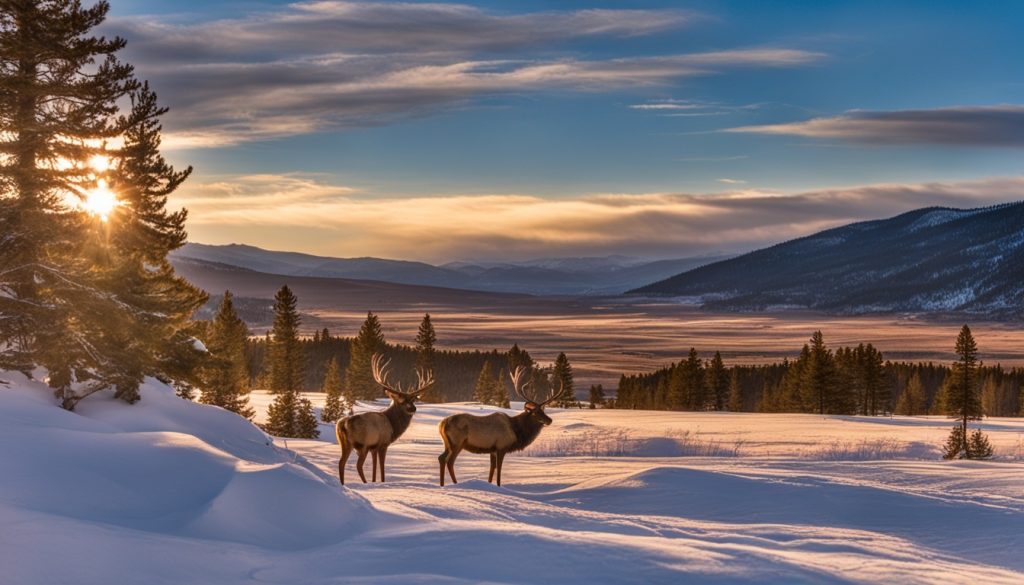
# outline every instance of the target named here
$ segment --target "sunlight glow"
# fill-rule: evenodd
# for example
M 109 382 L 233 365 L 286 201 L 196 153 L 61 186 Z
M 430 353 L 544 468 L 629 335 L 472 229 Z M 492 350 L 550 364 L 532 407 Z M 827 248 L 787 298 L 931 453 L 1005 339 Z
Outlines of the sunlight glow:
M 87 192 L 86 197 L 82 205 L 84 210 L 91 214 L 98 216 L 103 221 L 107 221 L 111 212 L 120 204 L 116 196 L 107 186 L 105 180 L 99 179 L 95 188 Z
M 111 162 L 107 156 L 98 154 L 90 158 L 88 165 L 96 172 L 101 173 L 109 170 Z

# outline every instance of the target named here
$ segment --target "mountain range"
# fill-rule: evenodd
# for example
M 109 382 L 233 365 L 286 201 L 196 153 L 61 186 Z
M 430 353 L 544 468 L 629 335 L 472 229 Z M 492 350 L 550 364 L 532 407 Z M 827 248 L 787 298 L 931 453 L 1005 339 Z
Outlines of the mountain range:
M 223 246 L 189 243 L 172 254 L 172 261 L 197 260 L 244 268 L 258 272 L 280 275 L 365 280 L 482 291 L 519 293 L 538 295 L 615 295 L 698 266 L 719 260 L 725 256 L 699 257 L 652 261 L 620 256 L 571 258 L 550 258 L 516 262 L 454 262 L 439 266 L 420 262 L 370 258 L 335 258 L 292 252 L 271 251 L 247 245 L 233 244 Z
M 707 265 L 630 291 L 640 295 L 686 297 L 714 310 L 752 311 L 782 308 L 806 308 L 841 313 L 925 312 L 930 313 L 971 313 L 1019 320 L 1024 302 L 1024 201 L 977 209 L 923 208 L 883 220 L 861 222 L 835 228 Z

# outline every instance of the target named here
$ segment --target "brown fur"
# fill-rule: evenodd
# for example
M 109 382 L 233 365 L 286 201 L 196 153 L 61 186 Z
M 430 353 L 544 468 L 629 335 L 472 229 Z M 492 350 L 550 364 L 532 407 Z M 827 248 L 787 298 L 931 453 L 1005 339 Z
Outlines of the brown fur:
M 434 383 L 432 376 L 422 371 L 417 372 L 419 387 L 409 392 L 404 392 L 388 384 L 387 377 L 388 362 L 376 353 L 372 359 L 373 377 L 392 401 L 387 408 L 379 412 L 366 412 L 344 418 L 336 423 L 336 434 L 342 453 L 338 466 L 339 480 L 344 485 L 344 471 L 347 461 L 353 450 L 357 452 L 357 471 L 363 483 L 367 482 L 363 469 L 367 454 L 372 454 L 372 481 L 377 481 L 377 468 L 379 462 L 381 482 L 385 482 L 385 462 L 388 447 L 406 431 L 416 410 L 415 402 L 419 395 Z
M 446 467 L 453 483 L 458 483 L 454 471 L 454 463 L 460 452 L 464 450 L 479 454 L 487 453 L 491 455 L 491 463 L 488 482 L 494 481 L 496 474 L 497 485 L 501 486 L 501 471 L 504 458 L 507 453 L 524 449 L 536 439 L 543 427 L 552 422 L 539 405 L 529 402 L 524 406 L 524 411 L 514 416 L 500 413 L 478 416 L 462 413 L 444 418 L 439 425 L 439 430 L 444 446 L 444 452 L 439 456 L 440 470 L 440 485 L 444 487 Z

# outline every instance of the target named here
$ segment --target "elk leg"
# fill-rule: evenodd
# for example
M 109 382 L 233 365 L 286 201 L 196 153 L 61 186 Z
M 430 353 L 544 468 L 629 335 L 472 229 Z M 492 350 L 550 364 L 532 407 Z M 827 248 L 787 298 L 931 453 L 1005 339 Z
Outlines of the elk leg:
M 453 450 L 448 456 L 446 465 L 453 484 L 457 484 L 458 482 L 455 475 L 454 468 L 454 463 L 460 451 Z
M 488 483 L 493 482 L 496 466 L 496 454 L 491 452 L 490 457 L 490 466 L 488 478 Z
M 497 479 L 497 485 L 501 487 L 501 476 L 503 461 L 505 454 L 504 452 L 498 452 L 496 455 Z
M 379 452 L 376 448 L 371 451 L 372 467 L 372 481 L 375 482 L 377 481 L 377 472 Z
M 357 470 L 360 477 L 364 484 L 368 482 L 365 477 L 364 468 L 364 463 L 366 458 L 367 452 L 367 448 L 362 448 L 358 450 L 357 466 Z
M 352 446 L 346 443 L 342 447 L 342 455 L 339 461 L 338 469 L 340 481 L 343 486 L 345 482 L 344 475 L 345 467 L 348 459 L 352 451 Z
M 383 484 L 385 481 L 385 461 L 387 449 L 386 445 L 379 448 L 378 455 L 380 467 L 380 480 Z
M 447 458 L 449 455 L 449 451 L 446 449 L 438 458 L 439 462 L 440 476 L 440 486 L 444 487 L 445 483 L 445 466 Z

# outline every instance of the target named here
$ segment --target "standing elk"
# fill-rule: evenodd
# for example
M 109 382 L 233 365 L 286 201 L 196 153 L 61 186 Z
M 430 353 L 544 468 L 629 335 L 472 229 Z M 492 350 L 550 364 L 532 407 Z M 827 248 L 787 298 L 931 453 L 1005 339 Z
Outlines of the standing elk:
M 520 384 L 525 369 L 521 366 L 510 375 L 516 394 L 524 400 L 524 411 L 514 416 L 501 413 L 478 416 L 464 413 L 452 415 L 442 420 L 439 425 L 439 430 L 444 446 L 444 452 L 439 456 L 440 470 L 440 485 L 445 486 L 445 470 L 446 466 L 453 483 L 458 483 L 454 471 L 454 463 L 460 452 L 464 449 L 472 453 L 488 453 L 490 457 L 489 483 L 494 481 L 496 472 L 497 485 L 501 486 L 501 470 L 506 453 L 525 449 L 536 439 L 543 427 L 552 424 L 552 419 L 542 411 L 544 406 L 561 397 L 565 391 L 564 384 L 543 402 L 539 402 L 535 396 L 524 395 L 525 387 L 530 383 Z
M 431 372 L 417 371 L 418 383 L 416 389 L 408 392 L 403 391 L 400 386 L 391 386 L 388 381 L 388 369 L 389 361 L 384 361 L 381 355 L 374 354 L 371 365 L 373 378 L 391 400 L 391 404 L 382 411 L 361 413 L 341 419 L 336 424 L 337 440 L 343 451 L 338 466 L 340 483 L 344 485 L 344 468 L 353 449 L 358 453 L 357 470 L 362 481 L 366 483 L 363 466 L 367 453 L 372 453 L 372 480 L 377 481 L 377 468 L 379 460 L 381 482 L 385 482 L 385 460 L 388 447 L 406 431 L 416 410 L 415 400 L 434 383 Z

